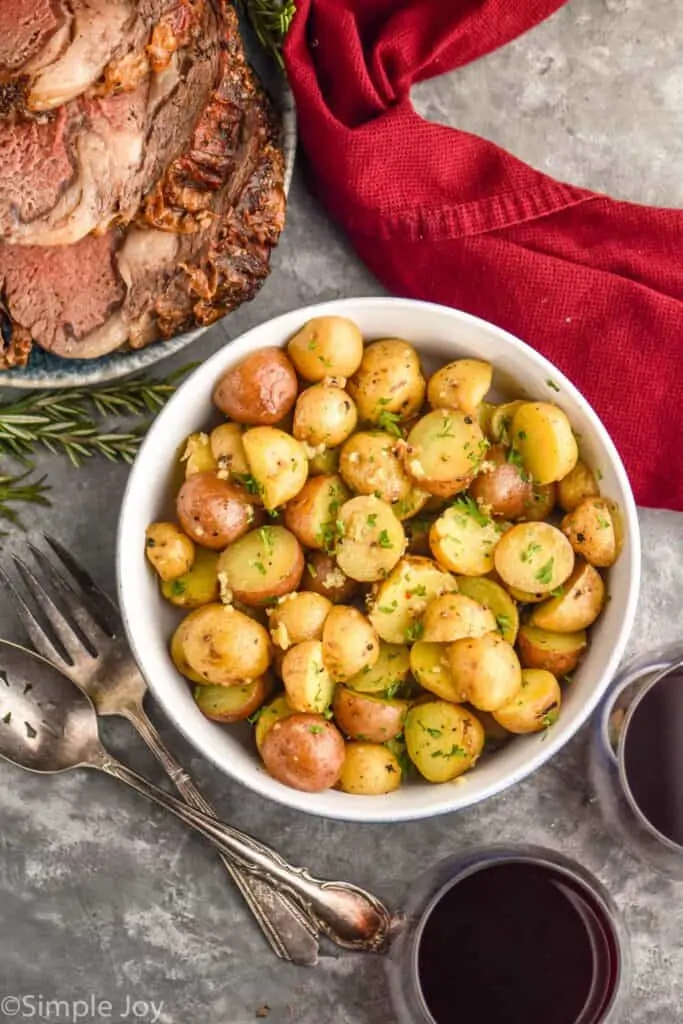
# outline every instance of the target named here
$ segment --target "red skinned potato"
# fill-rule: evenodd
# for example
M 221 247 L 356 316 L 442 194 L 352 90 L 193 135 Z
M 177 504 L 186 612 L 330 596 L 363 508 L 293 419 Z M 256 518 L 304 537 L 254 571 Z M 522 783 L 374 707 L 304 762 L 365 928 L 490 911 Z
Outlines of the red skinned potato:
M 194 474 L 186 479 L 179 491 L 176 502 L 177 514 L 182 527 L 186 534 L 199 545 L 214 550 L 221 550 L 243 535 L 253 526 L 259 525 L 263 517 L 262 511 L 253 505 L 251 497 L 244 489 L 229 481 L 219 478 L 216 473 L 207 471 Z
M 238 423 L 253 425 L 274 425 L 287 415 L 295 404 L 298 387 L 296 373 L 287 355 L 280 348 L 268 347 L 251 354 L 226 373 L 217 384 L 213 396 L 214 404 L 230 419 Z
M 384 743 L 401 735 L 409 705 L 407 701 L 387 699 L 355 691 L 340 685 L 336 688 L 333 703 L 333 710 L 335 721 L 344 734 L 351 739 L 373 743 Z
M 334 604 L 344 604 L 349 602 L 359 588 L 359 584 L 346 575 L 338 566 L 334 556 L 321 551 L 307 552 L 305 567 L 302 580 L 301 589 L 317 593 L 325 597 Z
M 525 516 L 532 498 L 533 486 L 528 476 L 514 463 L 508 461 L 506 451 L 502 445 L 495 445 L 488 450 L 485 457 L 484 468 L 472 482 L 469 489 L 473 498 L 493 516 L 513 520 Z
M 283 784 L 295 789 L 308 792 L 319 792 L 334 786 L 339 779 L 345 756 L 345 745 L 342 735 L 332 722 L 317 714 L 297 713 L 275 721 L 262 740 L 260 751 L 266 768 L 272 777 Z

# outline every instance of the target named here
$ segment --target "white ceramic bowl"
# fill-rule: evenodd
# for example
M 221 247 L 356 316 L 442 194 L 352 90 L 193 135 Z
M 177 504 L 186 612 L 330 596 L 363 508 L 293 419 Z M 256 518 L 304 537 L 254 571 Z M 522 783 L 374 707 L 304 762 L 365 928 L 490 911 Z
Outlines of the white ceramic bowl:
M 403 299 L 370 298 L 341 300 L 297 310 L 256 327 L 214 355 L 188 378 L 153 424 L 132 469 L 122 506 L 117 551 L 119 597 L 128 635 L 137 660 L 156 698 L 186 738 L 221 770 L 257 792 L 280 803 L 321 816 L 360 821 L 388 821 L 421 818 L 466 807 L 497 793 L 528 775 L 555 754 L 588 718 L 615 674 L 632 626 L 639 591 L 640 543 L 635 504 L 623 465 L 602 423 L 575 387 L 550 363 L 511 334 L 472 316 L 445 307 Z M 188 684 L 175 670 L 168 653 L 168 639 L 181 615 L 160 597 L 158 585 L 144 555 L 144 530 L 151 521 L 173 514 L 170 480 L 180 444 L 190 432 L 205 428 L 213 420 L 211 394 L 218 377 L 248 354 L 264 346 L 281 345 L 309 318 L 329 314 L 344 315 L 356 321 L 367 340 L 396 335 L 414 343 L 428 371 L 461 356 L 477 356 L 495 365 L 494 386 L 499 398 L 525 396 L 554 402 L 565 410 L 579 436 L 582 453 L 591 466 L 601 469 L 603 493 L 618 502 L 624 518 L 625 544 L 620 558 L 609 574 L 610 602 L 593 630 L 590 649 L 566 691 L 560 720 L 545 734 L 519 737 L 457 781 L 439 785 L 415 780 L 390 795 L 374 797 L 351 796 L 334 790 L 311 795 L 284 786 L 267 775 L 254 750 L 248 725 L 221 726 L 204 718 L 194 703 Z

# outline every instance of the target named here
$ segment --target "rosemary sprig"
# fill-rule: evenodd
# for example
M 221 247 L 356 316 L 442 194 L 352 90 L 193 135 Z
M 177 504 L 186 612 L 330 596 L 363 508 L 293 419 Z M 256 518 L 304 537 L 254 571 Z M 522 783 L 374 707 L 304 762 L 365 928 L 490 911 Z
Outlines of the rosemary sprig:
M 0 518 L 5 520 L 15 525 L 22 526 L 20 516 L 16 509 L 11 506 L 16 503 L 28 503 L 46 507 L 51 506 L 46 494 L 50 487 L 45 483 L 45 477 L 29 482 L 24 482 L 31 472 L 29 470 L 22 474 L 16 475 L 6 474 L 0 475 Z
M 296 11 L 294 0 L 241 0 L 243 6 L 261 45 L 271 54 L 282 68 L 284 65 L 282 55 L 282 46 Z

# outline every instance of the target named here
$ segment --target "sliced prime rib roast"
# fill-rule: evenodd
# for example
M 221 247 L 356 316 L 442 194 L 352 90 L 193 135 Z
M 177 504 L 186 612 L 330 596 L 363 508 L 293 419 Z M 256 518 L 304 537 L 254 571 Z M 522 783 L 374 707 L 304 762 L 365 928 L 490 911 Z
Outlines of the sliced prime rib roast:
M 185 19 L 184 47 L 170 54 L 167 66 L 158 72 L 149 72 L 133 89 L 96 97 L 82 96 L 62 106 L 46 119 L 17 117 L 0 120 L 0 239 L 17 245 L 66 245 L 84 238 L 89 232 L 106 230 L 114 220 L 124 223 L 132 218 L 143 195 L 187 145 L 201 113 L 217 84 L 220 68 L 220 43 L 217 19 L 211 3 L 200 0 L 182 10 L 192 13 L 192 20 Z M 163 15 L 167 19 L 176 17 L 176 9 Z
M 270 106 L 245 59 L 234 9 L 220 0 L 223 39 L 220 83 L 210 99 L 183 154 L 171 162 L 141 208 L 137 222 L 63 247 L 0 246 L 0 284 L 10 337 L 3 358 L 8 366 L 25 360 L 28 336 L 46 350 L 67 358 L 95 358 L 127 343 L 134 347 L 212 322 L 255 294 L 267 275 L 270 253 L 284 225 L 283 159 L 278 146 L 278 129 Z

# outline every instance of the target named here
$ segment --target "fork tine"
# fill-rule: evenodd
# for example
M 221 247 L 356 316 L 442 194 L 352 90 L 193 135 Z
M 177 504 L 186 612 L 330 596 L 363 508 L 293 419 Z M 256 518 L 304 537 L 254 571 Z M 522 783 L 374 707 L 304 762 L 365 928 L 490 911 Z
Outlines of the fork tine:
M 64 650 L 70 661 L 71 666 L 75 665 L 78 657 L 84 653 L 92 653 L 84 643 L 82 639 L 57 607 L 50 595 L 26 564 L 18 556 L 14 555 L 13 560 L 29 592 L 45 617 Z
M 36 652 L 40 654 L 58 667 L 67 672 L 72 666 L 71 660 L 67 660 L 65 656 L 67 652 L 60 652 L 54 644 L 32 610 L 4 570 L 0 567 L 0 579 L 13 599 L 16 613 L 24 628 Z
M 60 607 L 64 606 L 72 625 L 92 654 L 96 656 L 98 648 L 110 634 L 101 628 L 88 606 L 91 602 L 87 595 L 77 593 L 75 589 L 65 577 L 63 577 L 44 552 L 29 541 L 28 545 L 38 565 L 46 575 L 42 586 L 49 582 L 54 589 L 55 596 L 59 598 Z
M 88 599 L 90 608 L 100 627 L 106 631 L 110 637 L 120 635 L 122 630 L 120 614 L 116 605 L 109 596 L 100 589 L 87 571 L 66 548 L 49 534 L 43 534 L 44 539 L 78 586 L 72 588 L 77 595 Z

